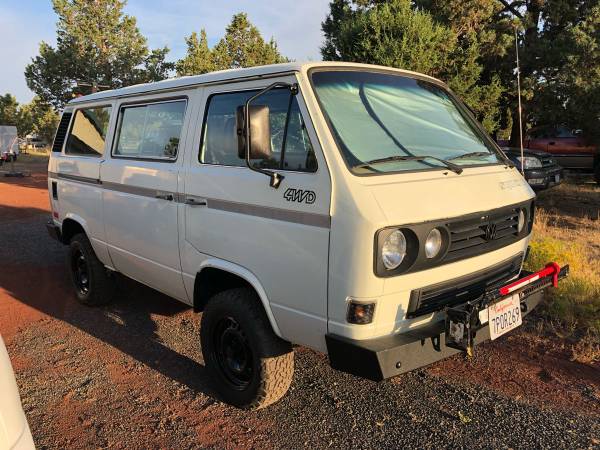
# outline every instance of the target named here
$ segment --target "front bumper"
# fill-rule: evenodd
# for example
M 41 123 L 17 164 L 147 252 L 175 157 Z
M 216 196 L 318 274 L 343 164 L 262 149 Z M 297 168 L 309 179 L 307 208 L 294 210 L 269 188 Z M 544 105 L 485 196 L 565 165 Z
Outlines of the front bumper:
M 446 345 L 446 321 L 442 320 L 433 324 L 400 334 L 365 340 L 356 340 L 331 334 L 326 335 L 326 343 L 331 366 L 335 369 L 375 381 L 380 381 L 430 364 L 463 351 Z M 508 285 L 485 294 L 475 302 L 469 302 L 469 306 L 473 306 L 474 318 L 479 310 L 486 308 L 489 304 L 506 296 L 519 294 L 521 298 L 521 308 L 523 316 L 527 315 L 543 298 L 545 288 L 556 284 L 559 278 L 567 277 L 568 265 L 559 270 L 557 265 L 555 275 L 547 268 L 534 274 L 530 274 Z M 473 329 L 472 344 L 478 344 L 491 338 L 488 324 Z M 537 276 L 545 272 L 542 276 Z
M 524 174 L 525 178 L 530 185 L 535 188 L 545 189 L 560 184 L 563 178 L 562 169 L 559 165 L 549 166 L 550 167 L 531 169 L 525 169 Z

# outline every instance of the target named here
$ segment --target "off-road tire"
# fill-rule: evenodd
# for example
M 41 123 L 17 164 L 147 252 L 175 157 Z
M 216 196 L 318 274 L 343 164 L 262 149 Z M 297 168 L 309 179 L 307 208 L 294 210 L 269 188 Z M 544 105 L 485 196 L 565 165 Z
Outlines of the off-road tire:
M 217 392 L 225 402 L 242 409 L 260 409 L 276 402 L 287 393 L 292 380 L 294 369 L 294 357 L 291 344 L 281 339 L 274 333 L 259 299 L 253 290 L 245 288 L 237 288 L 218 293 L 210 299 L 203 313 L 201 321 L 201 341 L 205 364 L 213 380 Z M 252 354 L 252 378 L 247 387 L 235 389 L 229 381 L 218 361 L 215 334 L 220 321 L 234 319 L 246 338 Z
M 79 302 L 88 306 L 100 306 L 108 303 L 113 299 L 116 289 L 116 284 L 114 279 L 108 272 L 104 265 L 97 257 L 87 236 L 83 232 L 73 236 L 70 241 L 66 263 L 68 272 L 73 283 L 75 294 Z M 89 283 L 89 289 L 87 293 L 82 292 L 77 286 L 77 282 L 75 273 L 72 269 L 72 259 L 75 253 L 80 251 L 84 256 L 87 264 Z

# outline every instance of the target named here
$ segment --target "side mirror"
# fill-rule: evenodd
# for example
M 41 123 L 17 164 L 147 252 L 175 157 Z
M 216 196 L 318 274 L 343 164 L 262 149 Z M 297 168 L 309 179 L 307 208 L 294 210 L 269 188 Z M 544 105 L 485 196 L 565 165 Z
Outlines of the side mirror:
M 264 105 L 248 105 L 248 112 L 249 124 L 248 135 L 250 142 L 250 152 L 249 159 L 269 159 L 272 153 L 271 148 L 271 139 L 269 113 L 269 107 Z M 239 106 L 236 111 L 236 125 L 238 140 L 238 156 L 241 160 L 246 158 L 246 149 L 245 126 L 244 122 L 246 106 Z
M 284 82 L 274 82 L 251 97 L 246 101 L 245 105 L 237 108 L 236 113 L 238 141 L 238 156 L 245 159 L 247 167 L 251 170 L 270 177 L 270 187 L 278 189 L 284 177 L 283 175 L 274 171 L 254 166 L 250 163 L 251 159 L 267 159 L 271 157 L 271 142 L 269 112 L 269 107 L 262 105 L 250 105 L 254 100 L 275 88 L 284 88 L 289 89 L 290 95 L 290 100 L 288 106 L 286 125 L 287 131 L 288 121 L 292 104 L 292 96 L 298 94 L 298 85 Z M 281 153 L 284 153 L 284 146 Z

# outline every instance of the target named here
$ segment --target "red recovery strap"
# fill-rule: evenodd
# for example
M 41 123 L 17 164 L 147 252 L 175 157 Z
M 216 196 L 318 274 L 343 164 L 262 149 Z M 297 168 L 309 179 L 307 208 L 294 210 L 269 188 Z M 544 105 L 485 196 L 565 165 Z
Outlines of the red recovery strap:
M 525 277 L 517 280 L 509 284 L 504 286 L 499 289 L 501 295 L 507 295 L 516 290 L 540 279 L 548 276 L 552 276 L 552 283 L 554 287 L 558 287 L 558 275 L 560 271 L 560 266 L 555 262 L 550 262 L 541 270 Z

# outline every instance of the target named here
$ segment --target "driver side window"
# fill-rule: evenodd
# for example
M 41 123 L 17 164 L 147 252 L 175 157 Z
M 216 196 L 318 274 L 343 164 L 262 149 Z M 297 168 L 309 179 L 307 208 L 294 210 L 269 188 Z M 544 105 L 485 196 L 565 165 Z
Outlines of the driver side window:
M 317 164 L 313 148 L 309 139 L 296 96 L 292 96 L 290 105 L 290 92 L 286 89 L 275 89 L 266 93 L 254 101 L 253 105 L 264 105 L 269 107 L 269 117 L 271 136 L 271 146 L 272 154 L 269 160 L 251 161 L 255 166 L 268 169 L 308 172 L 316 172 Z M 210 164 L 242 167 L 246 165 L 245 160 L 238 155 L 238 142 L 236 118 L 236 111 L 238 107 L 244 105 L 246 100 L 259 91 L 246 91 L 232 93 L 216 94 L 209 97 L 204 121 L 199 159 L 201 163 Z M 288 120 L 288 105 L 290 114 Z

